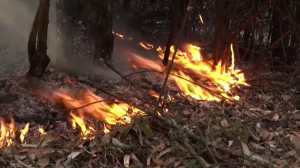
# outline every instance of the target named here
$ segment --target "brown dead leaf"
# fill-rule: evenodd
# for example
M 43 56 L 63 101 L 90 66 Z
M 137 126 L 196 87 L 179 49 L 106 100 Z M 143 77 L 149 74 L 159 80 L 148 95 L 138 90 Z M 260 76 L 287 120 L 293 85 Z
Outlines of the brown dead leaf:
M 127 148 L 125 147 L 130 147 L 130 146 L 121 142 L 117 139 L 116 138 L 112 138 L 112 143 L 116 146 L 118 147 L 122 147 Z
M 262 146 L 260 146 L 260 145 L 253 142 L 250 142 L 250 144 L 254 149 L 258 149 L 262 150 L 266 149 Z
M 292 144 L 295 146 L 296 150 L 300 150 L 300 138 L 296 136 L 292 135 L 290 138 Z
M 224 127 L 228 127 L 229 125 L 228 121 L 225 119 L 224 118 L 221 122 L 221 126 Z
M 62 158 L 57 160 L 54 168 L 66 168 L 62 165 L 62 161 L 66 160 L 64 159 L 66 158 Z
M 46 148 L 42 148 L 32 149 L 28 151 L 27 152 L 28 155 L 35 155 L 36 160 L 37 159 L 40 159 L 44 157 L 46 154 L 53 153 L 54 151 L 52 147 L 44 147 Z
M 166 146 L 164 142 L 162 142 L 157 146 L 155 147 L 151 146 L 153 149 L 151 151 L 152 154 L 159 151 L 159 152 L 163 150 Z
M 154 158 L 152 158 L 152 161 L 159 165 L 162 165 L 163 164 L 163 160 L 158 159 Z
M 229 140 L 228 143 L 228 149 L 232 146 L 233 142 L 233 140 Z
M 49 157 L 45 157 L 43 158 L 38 160 L 38 162 L 37 162 L 40 167 L 40 168 L 44 168 L 45 167 L 49 164 L 50 160 Z
M 43 147 L 47 146 L 48 144 L 54 140 L 55 140 L 55 137 L 51 134 L 45 134 L 43 137 L 43 138 L 40 143 L 40 146 Z
M 131 159 L 134 161 L 135 165 L 139 166 L 140 167 L 144 167 L 142 163 L 142 162 L 139 161 L 135 154 L 131 153 L 133 154 L 130 154 Z
M 293 119 L 296 120 L 300 120 L 300 113 L 294 113 L 292 116 Z
M 147 166 L 150 166 L 151 162 L 152 155 L 149 155 L 147 158 Z
M 168 166 L 174 163 L 176 159 L 176 157 L 170 157 L 166 159 L 163 163 L 164 166 Z
M 170 152 L 171 150 L 171 148 L 168 148 L 164 150 L 159 153 L 156 158 L 158 159 L 165 154 Z
M 279 116 L 276 112 L 272 118 L 273 121 L 277 121 L 279 118 Z
M 183 162 L 181 161 L 176 161 L 174 164 L 174 168 L 176 168 Z

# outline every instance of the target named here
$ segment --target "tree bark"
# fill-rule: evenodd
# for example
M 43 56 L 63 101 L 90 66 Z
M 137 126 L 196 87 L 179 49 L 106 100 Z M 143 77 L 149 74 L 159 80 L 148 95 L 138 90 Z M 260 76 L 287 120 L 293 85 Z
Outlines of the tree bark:
M 28 53 L 30 66 L 26 76 L 32 78 L 42 78 L 45 71 L 47 67 L 50 62 L 50 59 L 47 54 L 47 36 L 48 32 L 49 14 L 49 10 L 50 4 L 49 0 L 40 0 L 40 3 L 33 23 L 29 37 L 28 46 Z

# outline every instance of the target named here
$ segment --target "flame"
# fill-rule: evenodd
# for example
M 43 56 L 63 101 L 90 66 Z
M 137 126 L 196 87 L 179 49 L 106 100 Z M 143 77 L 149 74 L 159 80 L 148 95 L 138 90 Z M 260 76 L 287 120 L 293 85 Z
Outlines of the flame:
M 212 69 L 213 61 L 204 61 L 202 56 L 200 52 L 201 48 L 197 46 L 190 44 L 185 44 L 185 51 L 177 50 L 174 62 L 171 78 L 175 81 L 181 92 L 198 100 L 218 101 L 222 100 L 213 94 L 212 91 L 219 93 L 223 96 L 227 98 L 232 99 L 239 100 L 239 96 L 231 94 L 231 89 L 239 84 L 248 85 L 245 81 L 244 74 L 240 73 L 240 70 L 235 70 L 234 65 L 234 55 L 232 43 L 230 47 L 232 55 L 231 56 L 232 60 L 231 65 L 225 73 L 220 61 L 215 68 L 214 72 Z M 160 61 L 159 63 L 146 59 L 133 53 L 133 57 L 128 59 L 129 62 L 136 67 L 140 67 L 153 69 L 159 71 L 165 71 Z M 164 51 L 160 46 L 155 50 L 157 50 L 159 58 L 163 59 L 164 55 Z M 171 46 L 170 51 L 171 56 L 174 52 L 174 46 Z M 205 86 L 205 88 L 198 86 L 199 85 Z M 173 59 L 170 56 L 169 60 Z M 192 76 L 187 74 L 194 74 Z
M 97 119 L 111 125 L 114 125 L 118 123 L 123 124 L 127 124 L 131 122 L 131 118 L 137 114 L 144 115 L 145 113 L 138 109 L 129 107 L 131 106 L 123 102 L 117 103 L 106 102 L 102 97 L 96 95 L 88 89 L 79 91 L 81 93 L 76 94 L 66 89 L 61 88 L 55 89 L 50 93 L 52 94 L 42 92 L 41 95 L 47 98 L 53 99 L 62 102 L 66 108 L 72 109 L 70 115 L 71 125 L 74 130 L 78 125 L 81 131 L 81 137 L 84 139 L 88 139 L 90 135 L 96 131 L 93 127 L 87 127 L 84 121 L 84 116 L 91 115 Z M 76 114 L 72 112 L 76 112 Z
M 0 124 L 1 122 L 0 131 L 0 148 L 4 147 L 8 147 L 12 145 L 14 142 L 16 135 L 16 128 L 17 128 L 14 120 L 12 118 L 10 122 L 11 123 L 7 123 L 2 119 L 4 118 L 0 118 Z M 27 123 L 24 129 L 20 131 L 20 135 L 19 138 L 21 142 L 22 143 L 23 143 L 25 135 L 26 135 L 29 129 L 29 123 Z
M 70 115 L 72 118 L 73 123 L 77 124 L 80 127 L 81 131 L 81 135 L 83 139 L 92 139 L 95 137 L 90 137 L 90 135 L 94 132 L 95 132 L 94 128 L 91 127 L 87 128 L 84 122 L 83 118 L 81 118 L 72 113 L 70 113 Z M 76 128 L 76 124 L 75 127 L 74 126 L 74 125 L 73 124 L 73 128 L 75 128 Z
M 26 135 L 29 129 L 29 123 L 27 123 L 25 127 L 23 127 L 25 128 L 21 130 L 20 137 L 20 141 L 23 143 L 25 135 Z
M 146 43 L 140 42 L 139 45 L 148 50 L 155 48 L 154 47 L 154 46 L 148 43 Z
M 104 126 L 104 131 L 103 129 L 104 133 L 109 133 L 110 131 L 110 130 L 106 128 L 105 123 Z
M 46 133 L 42 127 L 38 127 L 40 128 L 38 129 L 41 135 L 45 135 Z
M 200 20 L 203 25 L 204 23 L 204 22 L 201 15 L 199 13 L 199 20 Z

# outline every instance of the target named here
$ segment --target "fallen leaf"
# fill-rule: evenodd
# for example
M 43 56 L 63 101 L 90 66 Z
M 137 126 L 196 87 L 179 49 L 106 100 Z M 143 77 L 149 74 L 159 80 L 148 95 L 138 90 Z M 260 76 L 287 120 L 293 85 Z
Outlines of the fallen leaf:
M 47 146 L 50 142 L 51 142 L 55 139 L 54 135 L 53 137 L 52 134 L 46 134 L 42 137 L 44 138 L 41 140 L 40 146 L 43 147 Z
M 264 147 L 252 142 L 250 142 L 250 145 L 255 149 L 259 149 L 261 150 L 266 149 Z
M 152 155 L 149 155 L 147 158 L 147 166 L 150 166 L 151 162 Z
M 129 155 L 125 155 L 124 158 L 124 165 L 125 167 L 129 167 L 130 165 L 129 164 L 130 160 L 130 156 Z
M 154 158 L 152 158 L 152 161 L 159 165 L 162 165 L 163 164 L 163 160 L 158 159 Z
M 226 127 L 230 126 L 229 125 L 228 121 L 225 119 L 224 118 L 221 122 L 221 126 Z
M 232 146 L 233 142 L 233 140 L 229 140 L 228 143 L 228 149 Z
M 174 164 L 174 168 L 176 168 L 183 162 L 181 161 L 176 161 Z
M 272 118 L 273 121 L 277 121 L 279 118 L 279 116 L 276 112 Z
M 65 158 L 62 158 L 57 160 L 54 168 L 66 168 L 60 163 L 63 163 L 61 162 L 65 160 Z
M 121 142 L 115 138 L 112 138 L 112 142 L 115 146 L 120 147 L 130 147 L 130 146 L 125 144 Z
M 22 168 L 23 165 L 23 167 L 28 168 L 34 168 L 30 165 L 28 165 L 23 162 L 16 157 L 15 156 L 15 160 L 19 163 L 17 164 L 20 164 Z
M 70 159 L 75 159 L 78 155 L 82 153 L 82 151 L 78 151 L 70 153 L 67 157 L 69 161 L 69 159 L 72 160 Z
M 44 147 L 46 148 L 42 148 L 32 149 L 28 151 L 27 152 L 28 155 L 35 155 L 36 160 L 37 159 L 40 159 L 44 157 L 46 154 L 53 153 L 54 151 L 52 147 Z
M 49 157 L 45 157 L 43 158 L 37 161 L 39 162 L 37 162 L 40 166 L 40 168 L 42 168 L 46 167 L 49 163 L 50 159 L 49 161 Z
M 167 166 L 168 166 L 174 163 L 176 159 L 176 157 L 170 157 L 168 158 L 164 161 L 162 165 Z
M 300 113 L 294 113 L 292 116 L 293 119 L 296 120 L 300 120 Z
M 292 135 L 290 138 L 292 144 L 295 146 L 296 150 L 300 150 L 300 138 L 296 136 Z
M 242 142 L 241 143 L 244 155 L 249 156 L 251 155 L 251 153 L 246 143 Z
M 139 161 L 135 154 L 131 153 L 133 154 L 130 154 L 131 159 L 133 160 L 136 165 L 140 167 L 144 167 L 142 163 L 142 162 Z
M 158 159 L 165 154 L 170 152 L 171 150 L 171 148 L 168 148 L 164 150 L 159 153 L 156 158 Z
M 109 134 L 105 134 L 101 139 L 101 143 L 104 144 L 109 144 L 111 139 L 110 135 Z

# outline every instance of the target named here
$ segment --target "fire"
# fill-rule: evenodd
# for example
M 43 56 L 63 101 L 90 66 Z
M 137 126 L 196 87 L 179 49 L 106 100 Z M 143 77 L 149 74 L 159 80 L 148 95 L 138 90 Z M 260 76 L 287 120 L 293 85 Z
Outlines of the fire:
M 45 135 L 46 133 L 42 127 L 38 127 L 40 128 L 38 129 L 41 135 Z
M 232 99 L 239 100 L 239 97 L 231 94 L 231 89 L 239 84 L 248 85 L 245 81 L 244 75 L 239 70 L 235 70 L 234 65 L 234 57 L 233 48 L 231 44 L 232 62 L 230 67 L 229 67 L 227 72 L 223 72 L 223 69 L 220 61 L 213 72 L 212 69 L 213 61 L 204 61 L 202 56 L 200 52 L 201 48 L 197 46 L 190 44 L 185 44 L 185 51 L 177 50 L 176 55 L 173 67 L 171 72 L 172 74 L 171 78 L 175 81 L 181 92 L 198 100 L 218 101 L 222 100 L 213 94 L 212 91 L 218 93 L 227 98 Z M 164 71 L 162 64 L 147 59 L 137 55 L 134 53 L 132 58 L 128 59 L 129 62 L 136 67 L 139 67 L 153 69 L 159 71 Z M 163 59 L 164 55 L 164 50 L 159 46 L 156 50 L 157 50 L 159 58 Z M 171 46 L 170 51 L 170 55 L 174 54 L 174 46 Z M 205 86 L 205 88 L 198 86 L 199 85 Z M 170 56 L 169 60 L 173 59 Z M 194 75 L 187 75 L 192 74 Z
M 96 95 L 89 90 L 83 90 L 77 95 L 75 95 L 69 91 L 65 89 L 57 89 L 53 91 L 52 96 L 45 93 L 42 95 L 48 98 L 51 98 L 61 102 L 65 105 L 66 108 L 72 109 L 70 115 L 71 123 L 73 128 L 79 127 L 81 131 L 81 135 L 83 139 L 91 139 L 91 134 L 97 132 L 93 127 L 89 127 L 85 124 L 84 120 L 84 116 L 89 115 L 94 117 L 99 120 L 111 125 L 114 125 L 118 123 L 123 124 L 127 124 L 131 122 L 132 116 L 139 114 L 144 115 L 145 113 L 140 110 L 135 108 L 131 108 L 128 104 L 122 102 L 120 103 L 115 103 L 107 102 L 101 97 Z M 104 130 L 105 133 L 110 130 Z
M 4 147 L 8 147 L 12 145 L 14 142 L 16 135 L 16 131 L 17 131 L 15 122 L 12 118 L 10 122 L 11 123 L 6 123 L 3 118 L 0 118 L 0 124 L 1 122 L 0 131 L 0 148 Z M 19 138 L 21 143 L 23 143 L 25 135 L 26 135 L 29 129 L 29 123 L 27 123 L 24 129 L 20 130 L 20 134 Z
M 139 45 L 148 50 L 155 48 L 154 47 L 154 46 L 148 43 L 146 43 L 140 42 Z
M 110 130 L 106 128 L 105 123 L 104 126 L 104 133 L 109 133 L 110 131 Z
M 77 124 L 80 127 L 81 131 L 81 135 L 83 139 L 92 139 L 95 137 L 90 137 L 90 133 L 91 135 L 94 131 L 95 133 L 95 129 L 91 127 L 89 127 L 87 128 L 85 124 L 83 119 L 79 117 L 72 113 L 70 113 L 70 114 L 72 118 L 72 123 L 73 129 L 75 129 Z

